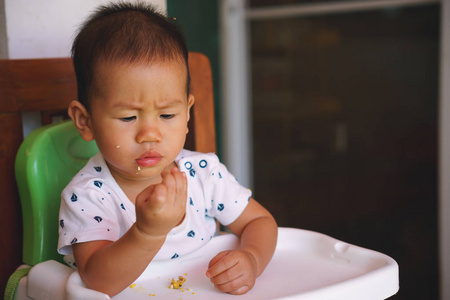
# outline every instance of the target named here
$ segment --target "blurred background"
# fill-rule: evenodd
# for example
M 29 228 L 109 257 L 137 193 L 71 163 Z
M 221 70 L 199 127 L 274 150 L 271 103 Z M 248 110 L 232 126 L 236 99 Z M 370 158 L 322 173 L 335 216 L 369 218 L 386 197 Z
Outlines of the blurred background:
M 210 59 L 213 69 L 219 155 L 240 181 L 252 188 L 255 198 L 272 212 L 280 226 L 295 227 L 317 231 L 347 242 L 382 252 L 394 258 L 400 266 L 400 291 L 393 299 L 446 299 L 450 294 L 444 283 L 449 273 L 449 262 L 445 255 L 449 249 L 447 222 L 441 217 L 449 206 L 450 194 L 438 182 L 445 182 L 445 165 L 446 133 L 450 134 L 450 114 L 443 120 L 446 95 L 445 76 L 450 70 L 443 58 L 449 47 L 445 42 L 444 10 L 448 11 L 449 1 L 425 0 L 346 0 L 147 0 L 178 23 L 186 35 L 190 51 L 204 52 Z M 95 7 L 110 1 L 95 0 L 67 1 L 50 0 L 31 2 L 24 0 L 1 0 L 0 58 L 69 57 L 70 44 L 78 26 Z M 40 123 L 37 114 L 26 117 L 25 135 Z

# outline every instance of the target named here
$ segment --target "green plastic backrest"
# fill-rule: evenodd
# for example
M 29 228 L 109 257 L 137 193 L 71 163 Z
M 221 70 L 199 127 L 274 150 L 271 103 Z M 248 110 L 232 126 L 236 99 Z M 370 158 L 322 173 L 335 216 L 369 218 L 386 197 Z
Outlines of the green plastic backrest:
M 31 132 L 25 139 L 18 151 L 15 164 L 16 177 L 22 206 L 23 224 L 23 260 L 25 264 L 33 265 L 50 259 L 62 261 L 62 256 L 57 253 L 59 211 L 62 191 L 72 178 L 87 162 L 89 158 L 95 155 L 98 151 L 96 143 L 84 141 L 71 121 L 64 121 L 59 123 L 48 125 Z

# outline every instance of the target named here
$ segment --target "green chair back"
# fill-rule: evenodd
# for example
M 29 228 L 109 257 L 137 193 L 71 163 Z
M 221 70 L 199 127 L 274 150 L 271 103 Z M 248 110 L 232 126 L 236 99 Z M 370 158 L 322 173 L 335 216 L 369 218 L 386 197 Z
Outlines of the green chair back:
M 27 136 L 19 149 L 15 163 L 15 171 L 22 207 L 23 227 L 23 260 L 25 264 L 33 265 L 50 259 L 62 261 L 62 256 L 57 253 L 58 231 L 58 220 L 61 196 L 62 191 L 72 178 L 87 162 L 89 158 L 95 155 L 98 151 L 96 143 L 84 141 L 71 121 L 64 121 L 39 128 Z

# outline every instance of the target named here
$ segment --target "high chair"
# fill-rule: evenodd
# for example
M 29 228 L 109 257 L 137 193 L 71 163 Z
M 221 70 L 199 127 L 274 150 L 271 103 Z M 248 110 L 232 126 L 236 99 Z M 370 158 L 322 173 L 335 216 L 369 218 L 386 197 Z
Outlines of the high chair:
M 64 121 L 37 129 L 26 138 L 18 151 L 15 168 L 22 206 L 23 224 L 23 264 L 12 277 L 24 275 L 16 286 L 12 279 L 13 299 L 110 299 L 107 295 L 86 288 L 77 271 L 66 265 L 56 250 L 58 235 L 58 216 L 61 191 L 74 175 L 98 150 L 95 143 L 82 140 L 71 121 Z M 386 255 L 345 243 L 315 232 L 289 228 L 280 228 L 277 248 L 273 259 L 252 290 L 240 299 L 386 299 L 398 291 L 398 267 L 395 261 Z M 216 291 L 204 274 L 210 259 L 221 250 L 238 247 L 238 238 L 231 234 L 216 236 L 204 247 L 193 253 L 176 261 L 153 261 L 135 283 L 114 298 L 121 299 L 147 299 L 155 295 L 158 299 L 219 299 L 233 297 Z M 189 53 L 189 60 L 192 88 L 195 100 L 190 122 L 186 148 L 202 152 L 216 152 L 215 139 L 212 76 L 208 59 L 200 53 Z M 169 279 L 186 276 L 185 291 L 169 289 Z M 45 90 L 55 88 L 51 83 L 40 87 Z M 50 61 L 40 60 L 42 68 Z M 67 59 L 64 72 L 71 67 Z M 60 70 L 54 70 L 56 79 Z

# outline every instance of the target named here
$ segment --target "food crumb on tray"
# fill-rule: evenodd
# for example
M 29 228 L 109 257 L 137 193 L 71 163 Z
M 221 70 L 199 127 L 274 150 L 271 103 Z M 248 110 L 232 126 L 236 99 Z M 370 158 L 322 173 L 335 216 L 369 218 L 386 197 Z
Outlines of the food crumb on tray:
M 171 283 L 168 288 L 171 289 L 181 289 L 181 288 L 183 284 L 186 280 L 187 279 L 183 276 L 178 276 L 178 280 L 176 280 L 173 278 L 171 279 Z

